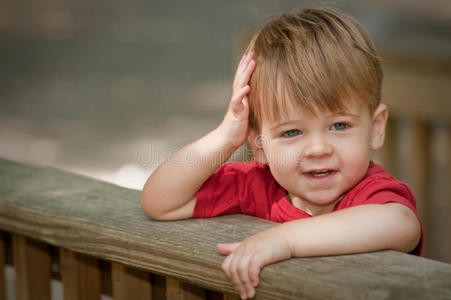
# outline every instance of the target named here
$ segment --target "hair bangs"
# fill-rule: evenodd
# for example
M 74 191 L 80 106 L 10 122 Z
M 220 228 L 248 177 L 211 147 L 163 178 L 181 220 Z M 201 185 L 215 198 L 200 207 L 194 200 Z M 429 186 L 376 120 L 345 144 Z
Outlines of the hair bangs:
M 262 58 L 257 54 L 255 58 L 257 65 L 251 78 L 250 83 L 251 90 L 249 94 L 250 108 L 250 119 L 249 123 L 252 128 L 261 129 L 261 125 L 262 120 L 273 122 L 278 121 L 287 117 L 290 108 L 306 111 L 307 113 L 316 114 L 317 111 L 325 111 L 338 112 L 346 109 L 347 101 L 352 95 L 351 91 L 346 83 L 334 80 L 322 74 L 320 69 L 294 61 L 288 56 L 283 55 L 283 51 L 278 51 L 272 48 L 272 55 L 266 58 Z M 276 52 L 282 53 L 276 56 Z
M 255 52 L 256 67 L 250 81 L 250 126 L 260 130 L 262 120 L 280 120 L 287 115 L 289 106 L 314 114 L 318 111 L 330 111 L 335 112 L 345 110 L 352 100 L 368 107 L 371 113 L 376 108 L 380 100 L 380 93 L 383 74 L 377 52 L 365 30 L 351 17 L 326 9 L 313 9 L 295 13 L 272 16 L 264 21 L 254 36 L 247 49 Z

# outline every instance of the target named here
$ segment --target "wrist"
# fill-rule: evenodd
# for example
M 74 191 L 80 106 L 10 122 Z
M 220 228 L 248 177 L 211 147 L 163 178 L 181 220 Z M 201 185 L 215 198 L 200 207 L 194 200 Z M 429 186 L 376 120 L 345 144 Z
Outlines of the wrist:
M 236 150 L 246 142 L 247 138 L 247 133 L 243 134 L 240 129 L 239 133 L 235 127 L 236 126 L 231 126 L 228 124 L 224 122 L 223 122 L 214 130 L 216 135 L 220 138 L 223 143 L 223 147 L 233 152 Z
M 296 243 L 297 239 L 295 238 L 297 230 L 293 230 L 293 226 L 292 222 L 289 222 L 278 225 L 278 234 L 279 236 L 283 241 L 285 247 L 290 256 L 290 257 L 297 256 L 298 249 L 296 248 L 298 247 Z

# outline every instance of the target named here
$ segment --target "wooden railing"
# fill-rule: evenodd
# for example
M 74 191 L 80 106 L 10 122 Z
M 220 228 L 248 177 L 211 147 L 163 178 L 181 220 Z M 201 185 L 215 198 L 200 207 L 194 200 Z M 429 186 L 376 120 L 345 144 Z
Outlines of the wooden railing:
M 149 219 L 141 210 L 139 192 L 55 169 L 31 166 L 0 159 L 0 270 L 4 270 L 4 264 L 12 264 L 15 270 L 17 299 L 50 299 L 50 282 L 52 278 L 63 283 L 64 299 L 100 299 L 101 294 L 111 295 L 116 299 L 237 299 L 237 294 L 220 266 L 224 258 L 215 249 L 216 243 L 236 241 L 274 225 L 270 222 L 242 215 L 235 215 L 206 219 L 195 219 L 172 222 L 160 222 Z M 446 263 L 391 251 L 373 253 L 313 258 L 294 258 L 265 267 L 261 274 L 261 282 L 257 290 L 257 299 L 451 299 L 451 265 Z M 0 300 L 5 298 L 5 275 L 0 271 Z
M 380 163 L 399 179 L 405 181 L 412 187 L 417 199 L 417 209 L 423 221 L 425 232 L 425 241 L 424 256 L 451 263 L 451 189 L 451 61 L 447 60 L 425 57 L 408 57 L 404 55 L 384 54 L 384 67 L 385 75 L 382 100 L 389 106 L 389 123 L 387 128 L 385 145 L 376 155 L 376 161 Z

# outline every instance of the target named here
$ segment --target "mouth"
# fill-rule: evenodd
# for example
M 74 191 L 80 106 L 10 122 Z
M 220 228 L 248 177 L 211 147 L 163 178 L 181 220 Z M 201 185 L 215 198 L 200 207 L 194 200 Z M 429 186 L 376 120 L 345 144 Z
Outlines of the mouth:
M 327 177 L 334 174 L 337 171 L 330 169 L 316 169 L 318 170 L 313 170 L 305 172 L 303 173 L 306 175 L 311 178 L 322 178 Z

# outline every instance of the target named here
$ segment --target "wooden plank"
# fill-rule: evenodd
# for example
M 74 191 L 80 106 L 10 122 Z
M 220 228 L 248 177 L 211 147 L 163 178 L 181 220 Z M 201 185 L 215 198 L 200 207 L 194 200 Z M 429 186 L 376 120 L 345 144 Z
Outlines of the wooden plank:
M 50 256 L 48 246 L 44 243 L 29 239 L 21 235 L 13 234 L 13 255 L 14 267 L 16 271 L 16 299 L 20 300 L 43 299 L 50 299 L 50 282 L 51 278 L 50 265 Z
M 205 299 L 205 290 L 197 286 L 171 278 L 166 278 L 166 300 L 201 300 Z
M 108 260 L 224 293 L 236 294 L 230 281 L 220 268 L 224 258 L 216 252 L 216 243 L 236 241 L 275 225 L 274 223 L 242 215 L 235 215 L 206 219 L 195 219 L 170 222 L 151 221 L 140 208 L 140 192 L 131 190 L 50 168 L 39 168 L 0 159 L 0 230 L 12 232 L 19 232 L 54 245 Z M 259 299 L 322 299 L 326 298 L 345 299 L 360 299 L 363 291 L 368 295 L 396 295 L 401 293 L 403 298 L 420 299 L 449 298 L 451 294 L 451 265 L 392 251 L 327 257 L 292 259 L 267 266 L 263 269 L 257 293 Z
M 60 253 L 61 275 L 64 292 L 64 300 L 70 300 L 74 299 L 99 300 L 101 295 L 101 280 L 98 260 L 95 258 L 73 252 L 73 251 L 62 248 L 60 248 Z
M 429 150 L 430 143 L 429 138 L 429 127 L 427 123 L 420 120 L 405 118 L 398 122 L 396 139 L 398 139 L 397 148 L 397 157 L 396 157 L 398 173 L 398 179 L 406 182 L 412 189 L 416 197 L 417 207 L 417 211 L 422 219 L 425 231 L 427 236 L 428 231 L 427 204 L 428 198 L 426 195 L 427 191 L 428 179 L 430 175 Z
M 152 299 L 152 291 L 150 279 L 150 274 L 139 270 L 130 268 L 118 263 L 112 263 L 112 278 L 113 298 L 116 300 L 126 300 L 130 299 L 143 300 L 148 300 Z
M 415 194 L 417 202 L 417 210 L 423 221 L 424 228 L 427 233 L 429 232 L 428 228 L 429 224 L 427 210 L 429 198 L 426 195 L 428 187 L 428 179 L 430 175 L 429 148 L 430 144 L 429 124 L 420 120 L 414 120 L 411 125 L 410 132 L 411 138 L 409 146 L 410 148 L 410 157 L 408 166 L 409 178 L 408 182 Z
M 426 235 L 426 240 L 425 244 L 428 245 L 428 250 L 427 255 L 439 260 L 451 263 L 451 239 L 449 238 L 451 229 L 451 143 L 451 126 L 444 123 L 435 123 L 433 127 L 431 142 L 431 163 L 432 167 L 430 193 L 428 194 L 429 198 L 428 218 L 430 229 Z
M 421 65 L 416 64 L 416 60 L 406 61 L 401 61 L 394 58 L 388 58 L 383 65 L 385 75 L 382 96 L 383 101 L 388 104 L 391 112 L 400 115 L 406 116 L 415 119 L 422 119 L 430 122 L 434 122 L 438 120 L 450 124 L 451 118 L 451 107 L 449 104 L 449 95 L 451 95 L 451 76 L 450 61 L 444 60 L 437 64 L 425 63 Z
M 241 298 L 239 296 L 228 294 L 224 294 L 223 299 L 224 300 L 240 300 Z
M 0 232 L 0 300 L 5 300 L 6 298 L 6 285 L 5 272 L 6 258 L 5 260 L 6 254 L 5 256 L 6 251 L 4 239 L 3 234 L 4 233 Z

